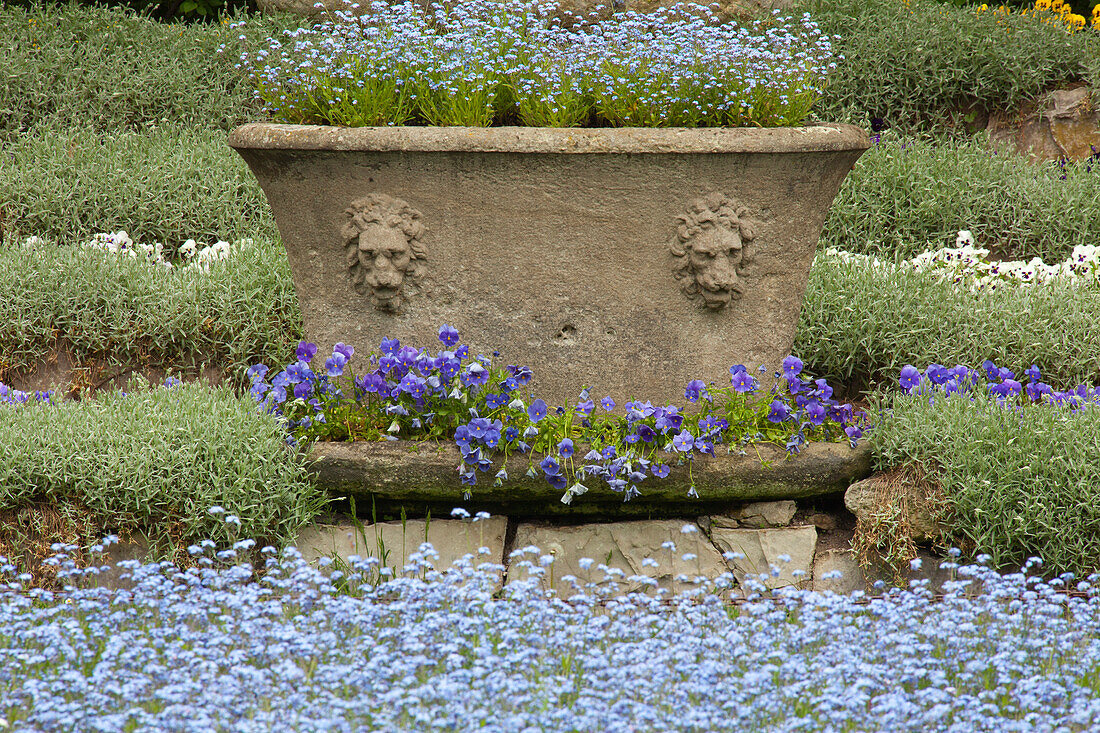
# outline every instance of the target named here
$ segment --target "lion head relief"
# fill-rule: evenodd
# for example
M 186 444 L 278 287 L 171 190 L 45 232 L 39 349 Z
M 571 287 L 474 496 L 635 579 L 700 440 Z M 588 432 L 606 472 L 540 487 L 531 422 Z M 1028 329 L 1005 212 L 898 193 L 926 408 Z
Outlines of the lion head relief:
M 351 206 L 345 210 L 348 220 L 342 229 L 349 275 L 354 288 L 360 294 L 368 294 L 377 308 L 387 311 L 398 311 L 403 303 L 406 285 L 414 283 L 422 276 L 427 252 L 420 240 L 425 228 L 420 220 L 420 214 L 409 206 L 405 201 L 382 194 L 370 194 L 352 202 Z
M 694 202 L 687 213 L 677 217 L 676 233 L 669 246 L 675 260 L 674 276 L 680 282 L 681 290 L 692 300 L 711 310 L 720 310 L 743 296 L 744 288 L 742 277 L 753 260 L 754 254 L 751 243 L 755 236 L 754 228 L 748 220 L 746 207 L 739 206 L 720 193 L 713 193 Z

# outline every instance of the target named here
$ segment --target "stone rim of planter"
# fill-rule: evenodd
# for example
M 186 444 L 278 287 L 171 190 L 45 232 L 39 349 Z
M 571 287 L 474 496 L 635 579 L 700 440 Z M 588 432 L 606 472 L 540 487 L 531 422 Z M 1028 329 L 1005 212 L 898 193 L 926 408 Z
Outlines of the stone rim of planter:
M 831 152 L 870 148 L 869 138 L 862 128 L 846 124 L 815 124 L 799 127 L 751 128 L 547 128 L 508 126 L 492 127 L 435 127 L 431 126 L 345 127 L 256 122 L 243 125 L 230 132 L 228 144 L 236 149 L 363 151 L 378 152 L 436 152 L 440 151 L 545 154 L 582 154 L 605 153 L 645 154 L 692 153 L 773 153 L 780 147 L 785 152 Z

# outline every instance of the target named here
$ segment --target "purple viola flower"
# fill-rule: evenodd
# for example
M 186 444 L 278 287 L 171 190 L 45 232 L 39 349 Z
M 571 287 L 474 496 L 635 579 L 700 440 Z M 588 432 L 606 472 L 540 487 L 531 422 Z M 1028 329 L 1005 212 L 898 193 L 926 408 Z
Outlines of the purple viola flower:
M 304 381 L 309 381 L 316 377 L 310 368 L 307 362 L 301 360 L 293 364 L 288 366 L 285 372 L 288 381 L 295 384 Z
M 814 383 L 817 389 L 816 390 L 822 400 L 829 400 L 833 395 L 833 388 L 829 386 L 826 380 L 822 378 L 814 380 Z
M 505 394 L 500 394 L 492 393 L 486 396 L 486 406 L 490 409 L 496 409 L 508 403 L 508 396 Z
M 758 386 L 755 378 L 746 371 L 742 370 L 734 374 L 731 378 L 731 384 L 737 392 L 742 394 L 755 392 Z
M 696 379 L 689 382 L 685 390 L 685 399 L 692 403 L 696 403 L 701 398 L 705 399 L 707 395 L 706 383 L 701 380 Z
M 920 371 L 911 365 L 905 365 L 901 370 L 899 380 L 901 387 L 908 392 L 912 392 L 921 383 L 921 376 Z
M 987 359 L 982 364 L 982 368 L 985 372 L 988 380 L 993 381 L 999 379 L 999 369 L 992 361 Z
M 299 344 L 296 351 L 299 361 L 304 362 L 310 362 L 316 354 L 318 350 L 317 344 L 302 341 Z
M 770 410 L 767 418 L 770 422 L 777 423 L 781 423 L 789 417 L 790 413 L 788 405 L 780 400 L 773 400 L 770 405 Z
M 544 478 L 551 486 L 557 490 L 562 490 L 566 488 L 567 482 L 565 477 L 559 474 L 554 474 L 550 475 L 545 475 Z
M 507 368 L 516 381 L 520 385 L 527 385 L 531 380 L 533 373 L 530 367 L 510 365 Z
M 587 417 L 590 416 L 594 408 L 594 404 L 592 400 L 586 400 L 577 404 L 575 408 L 575 412 Z
M 250 381 L 254 383 L 262 380 L 264 376 L 268 373 L 269 369 L 265 364 L 256 364 L 248 368 L 246 375 Z
M 859 427 L 853 426 L 849 426 L 845 428 L 845 432 L 849 439 L 850 444 L 853 448 L 856 446 L 857 442 L 862 436 L 862 431 Z
M 792 355 L 785 358 L 782 363 L 784 376 L 789 380 L 798 376 L 801 372 L 804 366 L 803 361 Z
M 601 406 L 604 410 L 609 412 L 614 410 L 616 406 L 615 401 L 609 396 L 605 396 L 601 401 Z
M 537 423 L 547 415 L 547 404 L 541 399 L 535 399 L 527 409 L 527 413 L 529 418 L 532 422 Z
M 490 372 L 479 361 L 475 361 L 470 364 L 462 375 L 462 382 L 468 386 L 479 386 L 484 384 L 488 381 Z
M 1039 369 L 1036 364 L 1032 364 L 1024 373 L 1029 380 L 1033 382 L 1039 382 L 1041 378 L 1041 374 Z
M 664 478 L 668 476 L 670 472 L 670 467 L 662 463 L 652 464 L 650 470 L 653 476 L 659 478 Z
M 383 338 L 380 345 L 380 349 L 383 354 L 393 356 L 400 348 L 400 341 L 396 339 Z
M 616 447 L 612 446 L 605 446 L 601 451 L 601 455 L 604 459 L 609 461 L 615 459 L 617 455 Z
M 461 360 L 465 360 L 469 354 L 469 347 L 464 344 L 458 347 L 455 351 L 455 356 Z
M 683 416 L 679 414 L 678 408 L 672 404 L 659 409 L 655 412 L 655 426 L 660 430 L 662 434 L 666 434 L 671 430 L 679 430 L 683 421 Z
M 540 462 L 539 466 L 545 476 L 550 476 L 559 475 L 561 470 L 560 464 L 551 456 L 547 455 Z
M 326 360 L 325 365 L 328 375 L 334 378 L 343 374 L 344 367 L 347 362 L 347 358 L 344 353 L 335 350 L 332 355 Z
M 425 380 L 410 371 L 402 379 L 398 386 L 398 391 L 407 393 L 414 398 L 419 399 L 423 397 L 427 390 L 427 385 Z
M 346 360 L 350 360 L 354 354 L 354 348 L 341 342 L 335 345 L 333 349 L 334 353 L 342 353 Z
M 652 443 L 656 438 L 657 434 L 653 428 L 645 424 L 639 424 L 636 431 L 638 438 L 646 443 Z
M 513 426 L 509 426 L 504 433 L 504 439 L 510 443 L 515 441 L 519 436 L 519 432 L 517 428 Z
M 816 426 L 822 425 L 825 419 L 826 413 L 826 408 L 818 402 L 814 401 L 807 404 L 805 410 L 810 422 Z
M 451 347 L 458 343 L 459 337 L 458 330 L 446 324 L 443 324 L 439 330 L 438 338 L 446 347 Z
M 574 455 L 574 445 L 572 440 L 568 438 L 565 438 L 558 443 L 557 448 L 559 455 L 566 459 Z
M 312 383 L 308 382 L 302 382 L 294 384 L 293 391 L 294 397 L 297 399 L 305 399 L 312 395 L 313 389 Z
M 694 446 L 695 438 L 689 431 L 683 430 L 673 438 L 673 449 L 679 452 L 690 452 Z
M 1037 402 L 1042 400 L 1044 395 L 1052 395 L 1053 391 L 1052 387 L 1046 383 L 1033 381 L 1028 384 L 1026 388 L 1028 395 L 1030 399 Z

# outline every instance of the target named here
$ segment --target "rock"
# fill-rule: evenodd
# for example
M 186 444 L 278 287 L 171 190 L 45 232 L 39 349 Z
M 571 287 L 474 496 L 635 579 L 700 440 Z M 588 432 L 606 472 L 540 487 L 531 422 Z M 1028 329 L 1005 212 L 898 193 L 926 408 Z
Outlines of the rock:
M 773 527 L 779 527 L 788 525 L 796 512 L 796 505 L 794 501 L 788 500 L 769 502 L 754 502 L 727 513 L 714 516 L 710 518 L 710 523 L 714 526 L 727 528 L 750 527 L 758 528 Z
M 928 494 L 929 487 L 926 482 L 920 481 L 910 472 L 893 471 L 889 473 L 880 473 L 852 484 L 844 494 L 845 505 L 852 514 L 856 515 L 858 521 L 868 522 L 886 505 L 899 506 L 901 510 L 901 520 L 908 525 L 912 539 L 918 542 L 929 541 L 941 535 L 941 529 L 933 517 L 933 507 Z
M 770 502 L 754 502 L 744 507 L 740 510 L 738 518 L 746 526 L 759 528 L 788 526 L 796 511 L 796 503 L 790 500 Z
M 865 591 L 870 586 L 862 568 L 858 563 L 851 549 L 830 549 L 817 553 L 814 563 L 812 585 L 813 590 L 846 594 L 856 591 Z
M 1038 104 L 1028 106 L 1015 115 L 992 114 L 986 127 L 994 143 L 1011 145 L 1018 152 L 1039 160 L 1054 160 L 1062 158 L 1077 161 L 1086 159 L 1100 151 L 1100 112 L 1092 102 L 1086 85 L 1069 89 L 1055 90 L 1041 99 Z
M 817 529 L 811 526 L 773 529 L 735 529 L 715 527 L 711 529 L 711 538 L 715 546 L 723 553 L 737 553 L 743 557 L 727 558 L 727 562 L 739 580 L 771 573 L 769 568 L 773 565 L 779 569 L 778 576 L 765 578 L 765 585 L 772 588 L 794 585 L 805 587 L 810 586 L 817 539 Z M 779 556 L 790 556 L 790 562 L 784 562 Z
M 808 521 L 820 530 L 825 531 L 832 531 L 837 529 L 838 525 L 836 517 L 826 513 L 813 513 L 808 517 Z
M 408 560 L 408 556 L 418 551 L 422 542 L 430 542 L 439 556 L 433 563 L 436 569 L 446 569 L 467 553 L 474 554 L 478 562 L 503 564 L 504 541 L 508 522 L 507 517 L 491 517 L 482 521 L 442 520 L 412 520 L 364 524 L 360 532 L 350 521 L 336 524 L 312 524 L 301 532 L 295 545 L 308 561 L 313 562 L 322 557 L 336 556 L 342 559 L 352 555 L 381 558 L 385 566 L 400 570 Z M 478 553 L 481 547 L 488 547 L 488 553 Z
M 98 587 L 104 587 L 112 589 L 130 589 L 134 584 L 128 579 L 123 579 L 121 575 L 132 571 L 116 566 L 119 562 L 136 560 L 142 564 L 153 560 L 149 543 L 144 537 L 134 536 L 128 541 L 113 544 L 106 548 L 100 560 L 95 564 L 109 566 L 109 569 L 92 576 L 91 584 Z
M 571 585 L 562 578 L 572 574 L 581 584 L 602 580 L 605 574 L 597 566 L 601 564 L 623 571 L 622 591 L 643 590 L 643 583 L 629 581 L 630 575 L 654 576 L 661 587 L 676 591 L 689 587 L 690 583 L 678 582 L 675 577 L 683 574 L 691 578 L 701 576 L 712 579 L 728 571 L 719 553 L 695 524 L 678 520 L 654 520 L 566 526 L 550 526 L 521 522 L 517 527 L 513 548 L 513 554 L 531 546 L 540 548 L 540 555 L 551 555 L 555 560 L 547 568 L 545 585 L 567 596 L 574 592 Z M 530 577 L 518 564 L 525 559 L 538 564 L 538 556 L 530 553 L 512 559 L 509 564 L 508 583 Z M 654 568 L 642 563 L 647 558 L 657 561 L 658 567 Z M 582 557 L 593 561 L 588 569 L 581 566 Z M 665 542 L 673 542 L 675 549 L 662 548 Z M 683 532 L 685 526 L 694 531 Z

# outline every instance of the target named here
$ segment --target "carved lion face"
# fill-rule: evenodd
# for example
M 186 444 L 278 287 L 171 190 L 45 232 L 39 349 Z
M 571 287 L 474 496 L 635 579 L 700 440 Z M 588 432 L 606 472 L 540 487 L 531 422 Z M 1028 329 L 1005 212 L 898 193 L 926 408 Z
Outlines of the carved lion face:
M 750 243 L 755 234 L 746 217 L 747 212 L 719 194 L 715 194 L 694 203 L 687 214 L 678 218 L 677 230 L 670 247 L 675 260 L 674 275 L 680 282 L 683 293 L 710 310 L 718 311 L 744 295 L 744 283 L 742 276 L 753 259 Z
M 401 307 L 405 294 L 405 285 L 421 275 L 420 265 L 426 257 L 426 252 L 418 240 L 423 230 L 418 214 L 403 201 L 380 194 L 373 194 L 355 202 L 346 212 L 350 218 L 344 229 L 349 274 L 356 292 L 370 295 L 372 302 L 381 310 L 396 311 Z
M 743 288 L 739 280 L 738 273 L 742 266 L 744 248 L 738 231 L 711 227 L 698 234 L 691 240 L 687 253 L 699 292 L 707 308 L 713 310 L 721 309 L 743 295 Z

